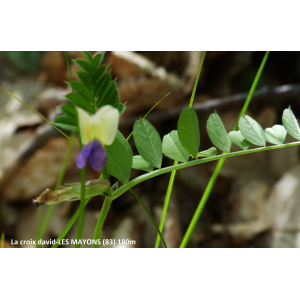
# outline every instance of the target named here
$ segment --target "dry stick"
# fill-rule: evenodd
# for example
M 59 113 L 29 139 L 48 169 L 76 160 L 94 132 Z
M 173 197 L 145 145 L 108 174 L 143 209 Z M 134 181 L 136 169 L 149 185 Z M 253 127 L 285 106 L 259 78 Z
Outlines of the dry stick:
M 211 192 L 214 186 L 216 180 L 220 172 L 225 161 L 226 156 L 219 161 L 211 178 L 206 188 L 197 208 L 184 237 L 180 246 L 181 249 L 186 247 L 200 217 L 204 207 Z M 258 71 L 255 78 L 246 101 L 244 105 L 240 114 L 239 119 L 246 112 L 249 105 L 258 82 L 261 75 L 269 54 L 267 51 L 262 62 Z M 234 128 L 234 130 L 237 130 L 238 126 L 238 119 Z

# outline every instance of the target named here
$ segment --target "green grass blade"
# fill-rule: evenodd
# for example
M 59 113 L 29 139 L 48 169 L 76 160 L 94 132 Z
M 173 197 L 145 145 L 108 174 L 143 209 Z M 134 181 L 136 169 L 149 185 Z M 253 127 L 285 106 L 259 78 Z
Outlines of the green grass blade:
M 226 158 L 220 159 L 208 184 L 201 199 L 194 215 L 187 230 L 181 243 L 180 248 L 185 248 L 187 245 L 190 238 L 199 219 L 209 196 L 214 186 L 216 180 L 224 163 Z M 235 132 L 238 128 L 238 122 L 241 116 L 243 116 L 246 112 L 250 103 L 258 82 L 260 78 L 266 62 L 269 55 L 269 51 L 267 51 L 260 66 L 246 100 L 239 117 L 234 128 Z
M 196 80 L 194 86 L 192 94 L 189 105 L 190 109 L 191 108 L 193 104 L 195 94 L 198 83 L 198 82 L 202 68 L 204 60 L 206 53 L 206 51 L 204 51 L 202 57 L 198 72 Z
M 102 207 L 100 213 L 95 229 L 94 236 L 94 240 L 97 240 L 101 238 L 102 229 L 107 215 L 112 202 L 111 198 L 105 197 L 105 199 Z M 95 243 L 94 242 L 92 248 L 99 248 L 99 245 Z
M 1 240 L 1 248 L 4 248 L 4 242 L 5 238 L 4 231 L 2 231 Z
M 62 167 L 60 171 L 60 173 L 56 183 L 55 190 L 54 188 L 55 191 L 59 189 L 59 188 L 62 184 L 63 179 L 66 171 L 70 156 L 72 148 L 72 142 L 69 142 L 69 143 L 64 159 Z M 44 235 L 48 224 L 52 213 L 53 211 L 54 205 L 50 205 L 47 210 L 41 229 L 40 235 L 37 240 L 42 239 Z M 75 132 L 72 132 L 71 138 L 73 139 L 75 135 Z
M 160 232 L 162 232 L 164 227 L 164 224 L 166 216 L 169 203 L 171 194 L 176 173 L 176 170 L 172 171 L 165 199 L 162 213 L 159 228 Z M 155 248 L 158 248 L 160 243 L 160 235 L 157 235 L 156 241 L 155 244 Z M 178 165 L 178 161 L 174 161 L 174 165 Z
M 147 213 L 155 227 L 158 233 L 159 237 L 160 237 L 165 248 L 167 248 L 167 246 L 161 232 L 152 216 L 149 211 L 143 203 L 132 189 L 129 189 L 129 190 L 133 195 L 139 202 L 143 207 L 144 209 Z

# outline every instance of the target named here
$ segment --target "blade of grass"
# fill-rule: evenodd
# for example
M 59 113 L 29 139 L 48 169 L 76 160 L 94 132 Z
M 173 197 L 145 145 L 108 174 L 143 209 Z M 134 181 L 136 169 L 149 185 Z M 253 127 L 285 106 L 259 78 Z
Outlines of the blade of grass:
M 1 248 L 4 248 L 4 239 L 5 241 L 4 231 L 2 231 L 1 240 Z
M 72 142 L 70 141 L 65 155 L 62 167 L 55 186 L 55 191 L 59 189 L 62 184 L 63 179 L 66 171 L 70 156 L 72 148 Z M 54 205 L 49 205 L 43 222 L 40 235 L 37 240 L 38 240 L 42 239 L 44 235 L 49 221 L 54 207 Z M 72 132 L 71 138 L 73 139 L 75 136 L 75 132 Z
M 175 169 L 171 174 L 168 187 L 167 193 L 165 199 L 163 210 L 160 222 L 159 228 L 162 233 L 163 229 L 166 215 L 172 190 L 175 177 L 176 173 Z M 201 61 L 196 79 L 195 81 L 193 90 L 192 95 L 190 101 L 189 107 L 192 107 L 196 90 L 204 61 L 205 55 L 206 55 L 206 51 L 204 51 L 202 56 Z M 158 248 L 160 243 L 160 238 L 158 234 L 156 240 L 155 244 L 155 248 Z M 174 161 L 174 165 L 178 165 L 178 161 Z
M 191 221 L 183 239 L 181 243 L 180 248 L 185 248 L 187 245 L 197 223 L 200 217 L 204 207 L 214 186 L 216 180 L 221 170 L 226 158 L 219 159 L 219 161 L 209 182 L 200 201 L 195 213 Z M 266 62 L 269 55 L 269 51 L 267 51 L 263 59 L 252 85 L 247 98 L 243 107 L 240 114 L 239 119 L 243 115 L 244 115 L 247 110 L 250 103 L 258 82 L 260 78 Z M 237 130 L 239 118 L 236 123 L 234 130 Z
M 111 198 L 105 197 L 105 199 L 102 207 L 100 213 L 95 229 L 94 236 L 94 240 L 100 239 L 101 237 L 102 230 L 104 223 L 105 220 L 112 202 Z M 94 243 L 93 244 L 92 248 L 99 248 L 99 245 Z
M 155 227 L 161 240 L 162 240 L 162 242 L 165 248 L 167 248 L 166 242 L 165 241 L 163 237 L 161 232 L 152 216 L 147 208 L 139 198 L 135 192 L 131 189 L 128 190 L 132 193 L 132 194 L 138 201 L 143 207 L 144 209 L 147 213 Z
M 28 108 L 40 117 L 50 125 L 63 135 L 71 141 L 78 146 L 79 146 L 78 144 L 67 135 L 64 133 L 58 128 L 44 117 L 35 110 L 32 108 L 27 104 L 23 101 L 18 98 L 3 88 L 1 86 L 0 89 L 1 89 L 11 96 L 18 100 L 19 101 Z
M 145 119 L 150 112 L 164 99 L 169 95 L 172 93 L 170 92 L 167 94 L 161 99 L 147 112 L 142 119 Z M 129 140 L 133 133 L 133 130 L 127 138 L 127 140 Z
M 162 213 L 159 228 L 160 232 L 162 232 L 164 227 L 164 224 L 166 216 L 170 198 L 172 190 L 175 177 L 176 173 L 176 170 L 175 170 L 173 171 L 172 171 L 165 199 Z M 155 244 L 155 248 L 159 248 L 160 241 L 161 237 L 162 236 L 158 235 L 157 236 Z M 174 161 L 174 165 L 178 165 L 178 161 Z
M 206 51 L 204 51 L 202 57 L 198 72 L 196 80 L 194 86 L 192 94 L 189 105 L 190 109 L 191 108 L 193 104 L 195 94 L 198 83 L 198 82 L 202 68 L 204 60 L 206 53 Z

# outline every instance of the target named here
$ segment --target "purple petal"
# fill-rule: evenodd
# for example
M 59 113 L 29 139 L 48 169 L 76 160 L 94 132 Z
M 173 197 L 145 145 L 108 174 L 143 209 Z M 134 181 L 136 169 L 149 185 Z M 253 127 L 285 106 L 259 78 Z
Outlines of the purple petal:
M 89 156 L 89 160 L 91 165 L 94 170 L 102 170 L 105 166 L 107 161 L 107 157 L 106 152 L 104 147 L 100 142 L 99 140 L 95 140 L 93 143 L 93 147 L 92 148 Z
M 94 141 L 92 141 L 83 147 L 77 158 L 76 163 L 78 168 L 81 169 L 86 165 L 87 158 L 88 158 L 90 154 L 93 147 Z

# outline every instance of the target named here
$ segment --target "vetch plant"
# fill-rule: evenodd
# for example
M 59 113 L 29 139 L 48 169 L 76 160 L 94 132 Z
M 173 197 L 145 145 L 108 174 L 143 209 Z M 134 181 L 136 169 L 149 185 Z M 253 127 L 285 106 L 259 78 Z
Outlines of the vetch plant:
M 173 186 L 176 171 L 185 168 L 216 160 L 220 162 L 204 195 L 205 199 L 198 208 L 182 243 L 181 247 L 185 247 L 207 199 L 225 158 L 293 146 L 300 145 L 300 130 L 299 125 L 290 107 L 284 110 L 282 118 L 282 125 L 275 125 L 271 128 L 264 129 L 252 118 L 245 113 L 267 57 L 266 55 L 252 87 L 237 124 L 234 130 L 227 133 L 222 121 L 217 112 L 212 113 L 207 121 L 207 133 L 214 146 L 204 151 L 199 152 L 200 144 L 200 132 L 197 114 L 192 106 L 196 88 L 204 58 L 203 56 L 194 88 L 189 108 L 182 110 L 176 128 L 162 138 L 153 125 L 145 119 L 137 120 L 133 127 L 133 140 L 140 155 L 133 156 L 132 151 L 127 139 L 117 130 L 120 115 L 126 109 L 125 105 L 119 103 L 116 81 L 111 81 L 110 73 L 107 73 L 108 66 L 100 66 L 104 54 L 96 54 L 93 58 L 90 52 L 84 52 L 85 60 L 75 60 L 76 64 L 83 69 L 77 73 L 81 82 L 70 81 L 73 92 L 65 96 L 72 103 L 61 106 L 61 110 L 63 114 L 55 119 L 55 125 L 69 130 L 78 131 L 81 151 L 77 159 L 77 165 L 81 170 L 81 182 L 53 191 L 48 189 L 35 199 L 34 203 L 53 204 L 58 204 L 63 201 L 81 201 L 80 207 L 71 219 L 61 234 L 58 239 L 64 238 L 79 216 L 78 230 L 76 238 L 80 240 L 82 232 L 84 209 L 90 198 L 97 195 L 105 195 L 105 200 L 95 230 L 94 239 L 100 238 L 103 225 L 112 201 L 116 199 L 129 190 L 141 204 L 151 219 L 158 233 L 155 245 L 157 248 L 161 239 L 166 248 L 162 233 L 164 220 Z M 136 185 L 144 181 L 172 171 L 162 217 L 159 229 L 150 213 L 132 189 Z M 102 170 L 101 178 L 86 183 L 84 169 L 87 159 L 95 170 Z M 163 155 L 173 159 L 175 165 L 161 168 Z M 132 168 L 143 171 L 147 173 L 132 179 L 130 178 Z M 283 145 L 287 133 L 299 141 Z M 230 153 L 232 142 L 243 150 Z M 113 184 L 111 175 L 117 179 Z M 248 149 L 252 145 L 260 147 Z M 267 142 L 274 145 L 267 147 Z M 218 148 L 222 153 L 218 154 Z

